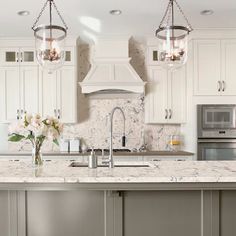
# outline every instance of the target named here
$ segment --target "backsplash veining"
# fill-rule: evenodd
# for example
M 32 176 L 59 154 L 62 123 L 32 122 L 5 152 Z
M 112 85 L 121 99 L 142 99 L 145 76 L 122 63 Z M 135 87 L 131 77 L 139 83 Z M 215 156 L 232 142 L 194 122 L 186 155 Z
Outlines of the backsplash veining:
M 148 145 L 148 149 L 153 150 L 167 150 L 167 144 L 168 136 L 172 134 L 178 134 L 180 130 L 180 126 L 176 125 L 148 125 L 144 124 L 144 96 L 140 95 L 135 97 L 113 98 L 95 98 L 82 95 L 79 87 L 78 98 L 78 124 L 70 125 L 66 125 L 63 135 L 64 138 L 81 138 L 83 146 L 98 148 L 109 148 L 109 128 L 110 130 L 109 114 L 114 107 L 117 106 L 121 107 L 124 111 L 126 116 L 126 131 L 127 143 L 126 148 L 134 149 L 133 148 L 139 149 L 143 142 L 143 131 L 145 134 L 145 140 Z M 141 78 L 146 81 L 145 51 L 145 47 L 144 45 L 133 40 L 130 41 L 130 57 L 132 57 L 131 63 Z M 86 75 L 90 68 L 90 54 L 91 48 L 87 45 L 81 44 L 78 48 L 78 81 L 82 81 Z M 118 110 L 114 116 L 114 148 L 121 148 L 121 138 L 123 130 L 122 116 Z M 30 145 L 16 144 L 9 144 L 11 150 L 30 150 Z M 58 150 L 56 146 L 51 144 L 47 144 L 43 147 L 45 151 Z

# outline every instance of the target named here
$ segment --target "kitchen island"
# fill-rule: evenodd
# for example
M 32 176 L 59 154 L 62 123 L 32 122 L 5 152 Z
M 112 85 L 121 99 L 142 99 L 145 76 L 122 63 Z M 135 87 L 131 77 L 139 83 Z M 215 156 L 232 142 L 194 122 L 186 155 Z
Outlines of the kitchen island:
M 42 168 L 32 168 L 30 161 L 18 161 L 0 160 L 0 235 L 41 236 L 68 235 L 72 236 L 76 235 L 85 236 L 89 235 L 108 236 L 139 236 L 143 235 L 180 236 L 209 236 L 233 236 L 236 232 L 235 216 L 236 212 L 236 161 L 208 162 L 202 161 L 178 162 L 174 161 L 156 162 L 143 162 L 131 163 L 137 165 L 148 165 L 144 167 L 117 167 L 113 169 L 102 167 L 95 169 L 89 169 L 85 167 L 69 167 L 71 161 L 55 161 L 45 162 Z

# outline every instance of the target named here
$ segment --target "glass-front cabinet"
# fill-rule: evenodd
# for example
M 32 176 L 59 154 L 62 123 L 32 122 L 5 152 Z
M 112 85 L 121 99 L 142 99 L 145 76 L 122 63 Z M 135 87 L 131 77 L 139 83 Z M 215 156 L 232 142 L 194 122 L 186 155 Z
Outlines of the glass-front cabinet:
M 4 48 L 0 49 L 0 61 L 1 65 L 6 66 L 12 66 L 16 65 L 20 63 L 20 64 L 28 66 L 31 65 L 38 65 L 35 53 L 35 49 L 32 47 L 23 47 L 17 48 L 19 47 L 14 47 L 12 48 Z M 75 58 L 74 49 L 74 48 L 67 47 L 65 51 L 65 65 L 74 65 L 75 61 L 74 56 Z
M 13 66 L 19 63 L 23 64 L 24 65 L 36 65 L 35 51 L 34 48 L 19 48 L 15 47 L 17 48 L 3 48 L 2 47 L 0 55 L 1 53 L 0 59 L 1 57 L 1 65 L 8 66 Z

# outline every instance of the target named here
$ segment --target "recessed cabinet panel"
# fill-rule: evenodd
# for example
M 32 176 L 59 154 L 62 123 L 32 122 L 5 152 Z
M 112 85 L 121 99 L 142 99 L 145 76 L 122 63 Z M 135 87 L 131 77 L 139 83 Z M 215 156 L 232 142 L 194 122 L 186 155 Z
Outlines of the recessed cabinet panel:
M 51 116 L 55 116 L 55 111 L 57 107 L 57 73 L 55 72 L 51 74 L 50 74 L 46 71 L 42 71 L 41 69 L 40 73 L 42 85 L 42 89 L 41 93 L 42 99 L 42 116 L 47 116 L 47 115 Z
M 221 42 L 222 54 L 222 84 L 223 88 L 222 95 L 236 95 L 236 48 L 236 40 L 224 40 Z
M 75 70 L 73 66 L 66 66 L 56 73 L 58 73 L 58 83 L 57 81 L 58 89 L 58 103 L 57 101 L 59 112 L 60 118 L 62 122 L 73 123 L 77 121 L 76 116 L 77 116 L 76 107 L 77 94 L 77 90 L 76 85 L 75 87 L 76 81 Z
M 187 68 L 183 67 L 170 73 L 168 77 L 168 97 L 169 119 L 171 123 L 182 123 L 186 122 L 186 77 L 185 72 L 186 74 L 186 69 Z
M 0 73 L 4 76 L 1 79 L 5 80 L 5 105 L 6 103 L 5 112 L 5 120 L 10 121 L 10 122 L 16 120 L 18 111 L 20 108 L 20 83 L 19 68 L 17 67 L 4 67 L 6 68 L 2 68 L 3 72 L 4 73 Z
M 221 92 L 217 90 L 219 90 L 221 78 L 221 49 L 220 40 L 195 40 L 194 43 L 194 91 L 195 95 L 217 95 Z
M 38 113 L 39 111 L 39 76 L 38 67 L 36 66 L 28 66 L 30 67 L 25 67 L 21 68 L 21 72 L 22 90 L 22 100 L 21 105 L 22 103 L 22 109 L 25 111 L 23 112 L 34 113 Z
M 148 123 L 166 123 L 167 121 L 167 93 L 166 95 L 167 87 L 167 71 L 165 70 L 161 67 L 150 67 L 149 70 L 149 80 L 146 88 L 145 107 L 145 122 Z
M 126 191 L 124 195 L 124 220 L 123 224 L 124 229 L 123 231 L 125 236 L 145 236 L 143 235 L 152 236 L 201 236 L 201 191 L 142 191 Z

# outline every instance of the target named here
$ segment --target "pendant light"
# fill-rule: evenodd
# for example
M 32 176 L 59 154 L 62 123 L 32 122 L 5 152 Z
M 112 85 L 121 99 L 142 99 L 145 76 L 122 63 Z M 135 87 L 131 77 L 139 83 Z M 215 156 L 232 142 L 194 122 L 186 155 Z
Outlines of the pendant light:
M 68 28 L 57 7 L 54 0 L 47 0 L 39 14 L 32 28 L 34 32 L 36 52 L 36 57 L 39 63 L 43 68 L 51 73 L 56 70 L 60 68 L 64 64 L 65 58 L 65 39 L 67 35 L 67 30 Z M 49 24 L 45 25 L 37 25 L 43 13 L 49 4 Z M 53 6 L 63 25 L 63 26 L 53 24 L 53 19 L 52 14 Z
M 182 66 L 186 63 L 187 59 L 188 41 L 188 35 L 193 29 L 190 24 L 176 0 L 169 0 L 168 6 L 159 26 L 159 27 L 156 31 L 156 36 L 158 39 L 159 56 L 160 64 L 164 67 L 171 69 L 175 69 Z M 175 14 L 174 3 L 188 25 L 185 26 L 181 25 L 175 25 Z

